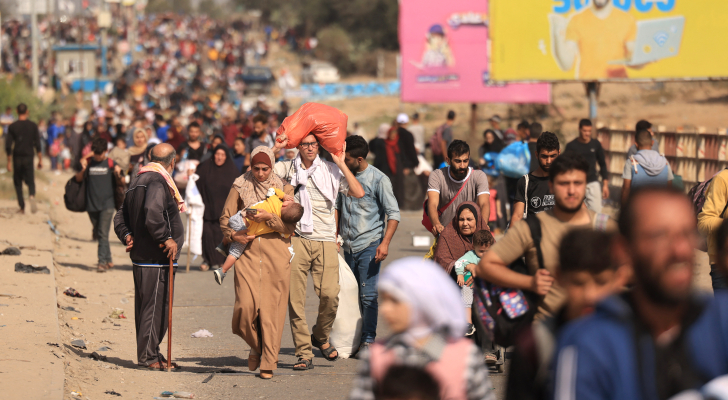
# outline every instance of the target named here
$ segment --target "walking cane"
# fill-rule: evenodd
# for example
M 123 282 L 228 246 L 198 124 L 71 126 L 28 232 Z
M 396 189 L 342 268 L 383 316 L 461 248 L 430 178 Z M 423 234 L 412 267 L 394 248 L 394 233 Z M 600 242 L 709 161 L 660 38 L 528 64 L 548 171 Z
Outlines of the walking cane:
M 174 284 L 173 259 L 176 254 L 170 254 L 169 263 L 169 305 L 168 328 L 168 338 L 167 361 L 167 365 L 166 369 L 168 373 L 172 368 L 172 358 L 171 354 L 172 348 L 172 320 L 173 298 Z

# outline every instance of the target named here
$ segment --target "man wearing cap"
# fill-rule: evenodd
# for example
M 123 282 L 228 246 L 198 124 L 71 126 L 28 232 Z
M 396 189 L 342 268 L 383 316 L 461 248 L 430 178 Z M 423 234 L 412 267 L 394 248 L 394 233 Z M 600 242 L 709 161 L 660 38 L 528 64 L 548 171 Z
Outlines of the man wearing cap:
M 497 114 L 492 116 L 489 120 L 492 129 L 498 137 L 502 140 L 504 139 L 503 133 L 500 127 L 501 119 Z

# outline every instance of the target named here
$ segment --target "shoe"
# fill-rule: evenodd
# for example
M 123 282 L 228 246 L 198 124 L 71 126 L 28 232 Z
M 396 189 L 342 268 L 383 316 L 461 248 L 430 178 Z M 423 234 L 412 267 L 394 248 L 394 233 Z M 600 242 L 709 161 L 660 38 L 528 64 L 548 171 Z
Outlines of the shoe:
M 364 342 L 360 344 L 355 353 L 350 356 L 353 358 L 359 359 L 359 357 L 364 351 L 369 349 L 369 348 L 372 343 L 366 342 Z
M 476 330 L 475 326 L 472 324 L 468 324 L 466 329 L 466 333 L 465 336 L 468 337 L 472 336 L 475 334 Z
M 34 197 L 30 197 L 29 200 L 31 208 L 31 213 L 34 214 L 38 211 L 36 202 Z
M 226 257 L 228 256 L 228 246 L 225 245 L 221 242 L 215 249 L 217 252 Z
M 273 375 L 273 371 L 271 370 L 261 370 L 259 374 L 260 378 L 266 380 L 272 379 Z
M 110 267 L 105 263 L 99 263 L 97 266 L 97 272 L 102 273 L 106 272 Z
M 217 269 L 213 270 L 214 278 L 215 276 L 215 281 L 220 285 L 221 285 L 226 275 L 226 273 L 221 271 L 223 270 L 220 268 L 221 269 Z
M 261 357 L 259 354 L 255 354 L 251 352 L 249 355 L 248 362 L 248 367 L 250 371 L 255 371 L 260 365 L 261 361 Z M 271 376 L 272 378 L 272 373 Z

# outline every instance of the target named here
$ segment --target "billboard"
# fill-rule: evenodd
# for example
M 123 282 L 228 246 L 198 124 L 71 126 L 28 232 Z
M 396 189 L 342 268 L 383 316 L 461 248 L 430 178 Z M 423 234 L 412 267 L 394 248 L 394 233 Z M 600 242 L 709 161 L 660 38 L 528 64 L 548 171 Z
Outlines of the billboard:
M 492 77 L 494 81 L 561 81 L 565 80 L 606 81 L 658 79 L 662 80 L 719 77 L 728 77 L 728 39 L 725 34 L 725 19 L 728 14 L 728 1 L 724 0 L 491 0 Z
M 488 0 L 400 0 L 400 29 L 402 100 L 408 102 L 477 102 L 548 103 L 550 99 L 550 86 L 546 84 L 523 84 L 491 85 L 488 64 Z

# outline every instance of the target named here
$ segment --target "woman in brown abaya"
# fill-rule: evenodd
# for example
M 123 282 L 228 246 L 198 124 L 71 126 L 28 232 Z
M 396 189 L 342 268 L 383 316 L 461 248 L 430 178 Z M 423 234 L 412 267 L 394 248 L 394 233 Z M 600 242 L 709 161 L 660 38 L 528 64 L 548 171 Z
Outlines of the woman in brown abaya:
M 236 298 L 233 315 L 232 326 L 233 332 L 243 338 L 251 348 L 248 360 L 249 369 L 253 371 L 260 367 L 260 378 L 271 379 L 277 366 L 289 295 L 291 250 L 290 235 L 294 232 L 295 224 L 284 224 L 278 216 L 262 211 L 255 214 L 247 214 L 247 218 L 268 224 L 275 232 L 255 237 L 242 233 L 236 234 L 228 225 L 229 218 L 237 212 L 265 199 L 268 189 L 272 187 L 282 189 L 286 195 L 293 196 L 294 188 L 282 182 L 280 178 L 273 173 L 274 157 L 274 150 L 260 145 L 251 154 L 251 170 L 236 179 L 226 201 L 220 221 L 221 228 L 226 241 L 234 240 L 247 245 L 242 255 L 235 263 L 235 286 Z

